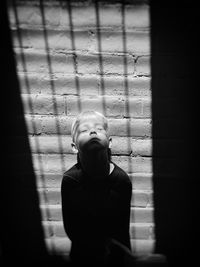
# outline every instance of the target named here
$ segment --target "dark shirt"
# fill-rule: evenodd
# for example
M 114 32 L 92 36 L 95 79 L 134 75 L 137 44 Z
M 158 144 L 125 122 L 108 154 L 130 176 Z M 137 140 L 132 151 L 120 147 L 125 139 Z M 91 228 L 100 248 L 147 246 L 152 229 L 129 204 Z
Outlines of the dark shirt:
M 129 228 L 130 218 L 130 207 L 132 191 L 132 185 L 128 175 L 120 167 L 113 163 L 114 167 L 113 171 L 107 176 L 98 181 L 90 178 L 82 170 L 79 164 L 75 164 L 74 166 L 64 173 L 61 188 L 63 222 L 66 233 L 72 242 L 71 251 L 70 253 L 72 260 L 76 260 L 87 261 L 92 257 L 100 261 L 105 255 L 110 239 L 115 239 L 129 249 L 131 249 L 130 242 Z

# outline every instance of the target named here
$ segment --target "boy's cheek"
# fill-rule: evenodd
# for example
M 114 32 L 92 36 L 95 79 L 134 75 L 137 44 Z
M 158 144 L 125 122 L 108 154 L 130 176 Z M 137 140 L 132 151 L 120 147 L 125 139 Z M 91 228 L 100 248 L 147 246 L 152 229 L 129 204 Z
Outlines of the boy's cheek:
M 88 140 L 86 137 L 81 136 L 80 138 L 80 135 L 77 139 L 77 143 L 76 141 L 77 145 L 77 147 L 80 149 L 85 146 Z

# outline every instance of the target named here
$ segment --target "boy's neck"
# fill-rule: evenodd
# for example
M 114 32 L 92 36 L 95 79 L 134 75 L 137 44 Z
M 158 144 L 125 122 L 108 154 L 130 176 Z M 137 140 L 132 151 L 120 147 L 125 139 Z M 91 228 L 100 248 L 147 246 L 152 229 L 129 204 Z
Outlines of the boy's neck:
M 85 172 L 91 177 L 98 179 L 109 175 L 110 171 L 110 163 L 107 150 L 102 150 L 100 151 L 95 151 L 95 153 L 90 153 L 82 154 L 84 153 L 79 153 L 79 157 L 81 165 L 84 171 Z

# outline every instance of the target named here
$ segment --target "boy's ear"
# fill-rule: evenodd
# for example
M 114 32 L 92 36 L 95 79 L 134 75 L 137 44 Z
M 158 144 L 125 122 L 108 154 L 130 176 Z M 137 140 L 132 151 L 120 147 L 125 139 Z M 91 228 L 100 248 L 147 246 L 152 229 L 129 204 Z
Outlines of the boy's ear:
M 110 150 L 112 146 L 112 139 L 113 138 L 109 137 L 109 146 Z
M 77 154 L 78 152 L 78 150 L 75 143 L 73 142 L 72 141 L 71 145 L 73 152 Z

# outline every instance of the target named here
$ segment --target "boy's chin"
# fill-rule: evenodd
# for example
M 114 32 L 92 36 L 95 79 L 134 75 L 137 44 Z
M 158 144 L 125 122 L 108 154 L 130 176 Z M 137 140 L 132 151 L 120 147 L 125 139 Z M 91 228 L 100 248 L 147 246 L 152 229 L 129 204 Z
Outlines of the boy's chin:
M 87 145 L 86 147 L 85 145 L 84 151 L 87 152 L 92 152 L 90 153 L 94 152 L 97 152 L 106 148 L 105 147 L 102 143 L 98 142 L 100 141 L 95 141 L 94 140 L 90 141 Z

